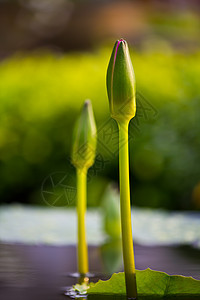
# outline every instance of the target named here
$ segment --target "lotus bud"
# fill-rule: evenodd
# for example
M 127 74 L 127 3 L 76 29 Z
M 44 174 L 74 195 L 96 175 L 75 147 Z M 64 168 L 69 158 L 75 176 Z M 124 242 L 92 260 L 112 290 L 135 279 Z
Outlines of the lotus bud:
M 129 121 L 135 116 L 136 108 L 136 102 L 135 97 L 136 91 L 135 76 L 131 61 L 127 43 L 125 40 L 121 39 L 116 42 L 114 46 L 107 70 L 107 90 L 109 101 L 110 107 L 111 117 L 118 121 Z
M 136 275 L 135 268 L 134 255 L 132 234 L 131 213 L 130 199 L 129 166 L 128 141 L 128 128 L 129 122 L 135 115 L 136 110 L 135 95 L 135 77 L 126 41 L 122 39 L 115 43 L 110 60 L 107 72 L 107 89 L 110 106 L 111 116 L 117 121 L 119 129 L 119 165 L 120 197 L 121 221 L 122 243 L 124 267 L 126 287 L 127 294 L 127 298 L 132 299 L 137 299 L 137 294 Z
M 90 100 L 86 100 L 83 107 L 81 114 L 75 126 L 73 135 L 72 158 L 72 163 L 76 168 L 81 169 L 85 168 L 87 169 L 93 165 L 95 159 L 96 145 L 96 127 L 92 106 Z

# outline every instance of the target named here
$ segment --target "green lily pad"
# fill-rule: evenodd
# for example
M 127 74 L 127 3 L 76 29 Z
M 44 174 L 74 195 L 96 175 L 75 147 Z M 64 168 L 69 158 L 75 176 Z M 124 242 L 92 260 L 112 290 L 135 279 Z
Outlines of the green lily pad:
M 171 276 L 163 272 L 155 271 L 147 269 L 142 271 L 138 270 L 136 271 L 137 285 L 138 295 L 138 299 L 189 299 L 196 299 L 200 300 L 200 281 L 196 280 L 191 277 L 186 277 L 178 275 L 173 275 Z M 115 273 L 109 280 L 105 281 L 100 280 L 96 283 L 91 283 L 88 292 L 89 296 L 95 295 L 116 296 L 120 296 L 125 297 L 126 293 L 125 280 L 124 273 Z

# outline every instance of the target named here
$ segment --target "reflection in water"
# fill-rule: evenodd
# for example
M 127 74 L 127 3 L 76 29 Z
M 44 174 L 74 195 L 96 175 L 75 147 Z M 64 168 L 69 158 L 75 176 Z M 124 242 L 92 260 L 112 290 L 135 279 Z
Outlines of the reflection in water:
M 88 296 L 85 294 L 81 294 L 77 291 L 74 290 L 73 287 L 69 287 L 64 293 L 64 295 L 68 296 L 70 299 L 78 299 L 87 300 Z
M 137 300 L 200 300 L 199 296 L 190 296 L 172 297 L 168 296 L 170 297 L 163 296 L 165 297 L 153 296 L 138 296 Z M 127 297 L 125 295 L 119 296 L 121 295 L 88 295 L 87 298 L 87 300 L 127 300 Z
M 86 275 L 88 274 L 72 273 L 70 274 L 72 275 L 68 274 L 68 277 L 76 278 L 77 280 L 76 289 L 72 286 L 66 287 L 64 290 L 64 294 L 72 299 L 87 299 L 87 290 L 89 282 L 89 277 L 94 275 L 90 274 L 89 272 L 87 277 Z
M 90 300 L 127 300 L 127 297 L 124 295 L 78 295 L 74 293 L 75 294 L 68 295 L 71 299 L 75 299 Z M 198 300 L 200 299 L 199 296 L 188 296 L 172 297 L 168 296 L 170 297 L 163 296 L 165 297 L 155 296 L 138 296 L 137 300 Z
M 111 295 L 113 296 L 109 295 L 88 295 L 87 298 L 87 300 L 127 300 L 127 298 L 125 295 L 119 296 L 121 295 Z M 138 300 L 140 300 L 139 297 Z

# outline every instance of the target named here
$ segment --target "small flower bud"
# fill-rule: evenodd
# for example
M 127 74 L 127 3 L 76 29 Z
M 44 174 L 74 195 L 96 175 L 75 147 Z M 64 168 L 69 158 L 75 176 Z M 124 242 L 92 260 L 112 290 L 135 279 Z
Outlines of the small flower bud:
M 87 168 L 91 167 L 93 164 L 95 159 L 96 145 L 96 126 L 93 112 L 92 107 L 90 100 L 86 100 L 83 107 L 81 114 L 75 126 L 73 135 L 72 158 L 72 163 L 75 167 L 80 169 Z
M 135 92 L 136 94 L 135 76 L 130 57 L 127 42 L 122 39 L 116 42 L 114 46 L 108 67 L 107 72 L 107 90 L 109 101 L 110 107 L 111 117 L 119 121 L 128 121 L 135 116 L 136 109 Z

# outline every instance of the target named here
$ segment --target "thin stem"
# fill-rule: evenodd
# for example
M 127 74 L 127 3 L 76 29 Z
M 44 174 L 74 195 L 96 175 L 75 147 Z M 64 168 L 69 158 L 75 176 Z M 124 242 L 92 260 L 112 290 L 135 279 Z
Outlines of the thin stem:
M 87 170 L 85 169 L 77 169 L 77 205 L 78 225 L 78 272 L 81 274 L 86 274 L 88 271 L 88 251 L 86 239 L 85 219 L 86 205 L 86 199 L 87 179 Z
M 129 122 L 118 122 L 119 130 L 119 162 L 120 184 L 120 199 L 121 217 L 122 239 L 123 253 L 124 267 L 126 286 L 127 294 L 128 298 L 136 299 L 137 295 L 136 279 L 135 270 L 134 256 L 133 243 L 132 233 L 131 218 L 130 193 L 129 176 L 129 165 L 128 142 L 128 126 Z

